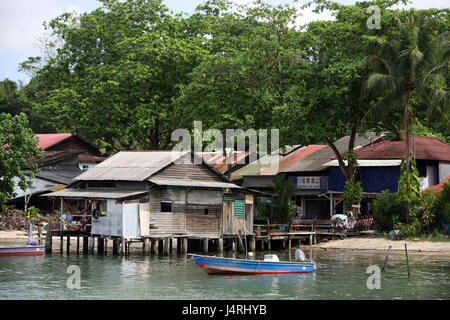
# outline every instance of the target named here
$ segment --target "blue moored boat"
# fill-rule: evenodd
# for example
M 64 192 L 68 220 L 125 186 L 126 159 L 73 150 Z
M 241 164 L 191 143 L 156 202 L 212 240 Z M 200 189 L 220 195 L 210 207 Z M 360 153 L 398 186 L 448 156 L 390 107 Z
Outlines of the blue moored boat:
M 310 273 L 314 271 L 316 267 L 314 262 L 282 262 L 278 261 L 278 257 L 275 255 L 266 255 L 264 260 L 250 260 L 230 258 L 226 258 L 211 256 L 188 254 L 187 257 L 192 260 L 204 271 L 209 274 L 277 274 L 300 273 Z

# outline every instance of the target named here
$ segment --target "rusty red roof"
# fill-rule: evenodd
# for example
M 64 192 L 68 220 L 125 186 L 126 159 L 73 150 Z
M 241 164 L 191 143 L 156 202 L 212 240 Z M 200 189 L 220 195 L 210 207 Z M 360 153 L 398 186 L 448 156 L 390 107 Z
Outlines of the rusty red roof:
M 416 136 L 415 137 L 411 136 L 410 139 L 411 155 L 415 155 L 415 159 L 427 160 L 450 161 L 450 144 L 443 142 L 436 138 Z M 384 140 L 379 142 L 360 148 L 355 151 L 359 159 L 403 159 L 405 155 L 405 145 L 404 141 L 394 141 Z
M 55 134 L 37 134 L 34 136 L 39 138 L 39 143 L 37 147 L 42 149 L 45 150 L 50 147 L 72 136 L 72 134 L 70 133 L 59 133 Z
M 426 192 L 426 190 L 430 190 L 431 189 L 436 190 L 437 193 L 440 193 L 443 189 L 443 185 L 447 183 L 449 183 L 450 176 L 449 176 L 440 183 L 436 185 L 430 187 L 425 190 Z

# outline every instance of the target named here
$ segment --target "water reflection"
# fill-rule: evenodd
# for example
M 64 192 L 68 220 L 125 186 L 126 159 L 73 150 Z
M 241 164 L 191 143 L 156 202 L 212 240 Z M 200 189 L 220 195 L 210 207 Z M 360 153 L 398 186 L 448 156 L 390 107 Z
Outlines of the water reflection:
M 385 271 L 382 275 L 380 290 L 368 290 L 366 284 L 367 277 L 366 270 L 369 265 L 374 264 L 381 266 L 386 253 L 333 251 L 314 250 L 312 256 L 317 266 L 317 271 L 309 274 L 253 275 L 208 275 L 184 255 L 162 256 L 132 256 L 128 257 L 84 255 L 55 255 L 40 257 L 0 257 L 0 299 L 173 299 L 307 299 L 450 299 L 450 263 L 448 257 L 433 256 L 423 259 L 423 255 L 410 255 L 411 276 L 408 280 L 404 254 L 392 253 Z M 66 286 L 67 275 L 66 270 L 69 265 L 78 265 L 81 271 L 81 290 L 69 290 Z M 289 252 L 275 252 L 283 262 L 289 260 Z M 252 258 L 262 260 L 264 253 L 259 252 Z M 235 258 L 245 258 L 245 254 L 236 254 Z M 224 257 L 232 257 L 231 253 L 225 253 Z

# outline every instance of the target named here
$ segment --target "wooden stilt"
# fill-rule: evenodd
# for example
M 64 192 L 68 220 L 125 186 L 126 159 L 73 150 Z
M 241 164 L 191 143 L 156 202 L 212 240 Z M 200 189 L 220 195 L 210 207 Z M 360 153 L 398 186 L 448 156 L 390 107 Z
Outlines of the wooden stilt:
M 188 249 L 188 240 L 187 238 L 183 238 L 182 241 L 183 242 L 183 246 L 182 246 L 183 248 L 182 253 L 185 254 L 187 253 Z
M 45 246 L 45 253 L 47 254 L 51 254 L 52 252 L 52 232 L 53 231 L 47 230 Z
M 164 247 L 163 254 L 165 255 L 169 255 L 169 250 L 170 246 L 169 241 L 170 239 L 169 238 L 165 238 L 163 241 L 163 249 Z
M 150 253 L 153 254 L 155 254 L 156 250 L 156 246 L 157 242 L 156 240 L 152 240 L 151 243 L 151 249 Z
M 147 238 L 145 238 L 143 242 L 143 254 L 146 256 L 148 256 L 150 251 L 150 240 Z
M 118 255 L 119 250 L 118 249 L 118 245 L 119 243 L 117 239 L 115 238 L 113 239 L 113 243 L 112 254 L 114 255 Z
M 100 237 L 98 237 L 97 240 L 97 254 L 99 255 L 103 255 L 104 251 L 104 239 Z
M 268 241 L 267 245 L 268 243 L 268 251 L 271 251 L 271 240 L 269 235 Z
M 77 256 L 79 253 L 80 241 L 80 237 L 81 236 L 77 235 L 77 245 L 76 250 Z
M 95 241 L 95 237 L 91 236 L 89 240 L 89 253 L 92 253 L 93 255 L 94 251 Z
M 88 250 L 89 237 L 86 235 L 84 236 L 83 237 L 83 254 L 88 254 L 89 251 Z
M 256 240 L 254 235 L 250 235 L 249 238 L 249 244 L 250 246 L 249 251 L 251 252 L 255 252 L 256 250 Z
M 163 254 L 163 248 L 164 242 L 162 239 L 158 241 L 158 252 L 159 254 Z
M 216 250 L 220 253 L 223 253 L 223 238 L 220 238 L 216 241 L 218 241 L 218 245 L 216 246 L 218 246 L 218 250 Z
M 105 237 L 104 242 L 104 255 L 108 255 L 107 254 L 108 241 Z
M 208 240 L 209 240 L 208 238 L 204 238 L 203 241 L 203 252 L 206 253 L 208 252 Z
M 66 253 L 69 254 L 70 252 L 70 236 L 66 236 L 66 243 L 67 241 L 66 246 Z
M 122 238 L 121 243 L 121 255 L 125 255 L 126 253 L 126 243 L 125 239 Z

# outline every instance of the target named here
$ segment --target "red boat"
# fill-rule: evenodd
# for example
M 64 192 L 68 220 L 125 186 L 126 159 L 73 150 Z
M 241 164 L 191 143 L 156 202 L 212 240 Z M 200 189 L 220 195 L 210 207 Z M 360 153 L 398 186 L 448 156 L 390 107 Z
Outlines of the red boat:
M 39 256 L 44 254 L 44 246 L 38 245 L 27 245 L 23 246 L 10 246 L 8 247 L 0 246 L 0 257 L 3 256 Z

